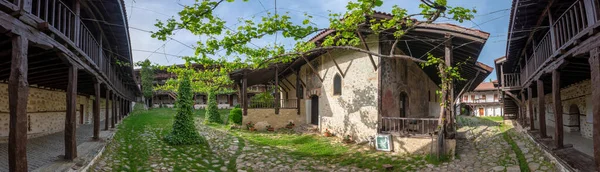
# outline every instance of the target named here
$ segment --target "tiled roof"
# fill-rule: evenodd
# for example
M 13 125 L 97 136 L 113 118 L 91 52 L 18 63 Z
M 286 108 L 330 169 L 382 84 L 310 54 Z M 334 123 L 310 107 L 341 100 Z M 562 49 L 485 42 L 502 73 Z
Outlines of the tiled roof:
M 474 89 L 474 91 L 483 91 L 494 90 L 498 89 L 494 86 L 493 80 L 492 82 L 483 82 Z

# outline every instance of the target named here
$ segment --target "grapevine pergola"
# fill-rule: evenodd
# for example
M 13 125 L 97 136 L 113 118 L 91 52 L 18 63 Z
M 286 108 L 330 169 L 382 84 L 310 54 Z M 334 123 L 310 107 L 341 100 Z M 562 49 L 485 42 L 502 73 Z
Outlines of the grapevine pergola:
M 244 69 L 262 69 L 277 64 L 288 63 L 311 54 L 334 50 L 342 50 L 360 52 L 381 58 L 402 59 L 408 59 L 426 66 L 435 66 L 442 81 L 440 94 L 442 109 L 440 117 L 440 132 L 445 133 L 451 107 L 449 105 L 452 100 L 451 94 L 453 82 L 461 79 L 458 67 L 452 67 L 448 61 L 430 54 L 425 60 L 406 55 L 396 53 L 396 48 L 391 48 L 390 52 L 378 53 L 370 51 L 367 46 L 360 46 L 366 44 L 364 38 L 359 30 L 367 28 L 374 34 L 389 34 L 393 39 L 392 47 L 396 47 L 405 34 L 418 26 L 432 23 L 441 18 L 453 20 L 460 22 L 474 18 L 475 9 L 448 6 L 446 0 L 421 0 L 419 13 L 409 14 L 407 10 L 398 6 L 394 5 L 388 18 L 380 18 L 372 17 L 377 13 L 374 9 L 383 5 L 384 0 L 357 0 L 346 5 L 346 13 L 330 13 L 329 26 L 325 27 L 316 26 L 310 22 L 312 16 L 305 14 L 301 22 L 292 22 L 297 20 L 286 14 L 270 14 L 260 17 L 259 21 L 248 19 L 240 19 L 241 25 L 233 29 L 226 27 L 226 22 L 214 13 L 215 9 L 235 0 L 198 0 L 194 4 L 186 6 L 179 13 L 179 17 L 157 22 L 158 30 L 151 35 L 160 40 L 165 40 L 177 30 L 185 29 L 195 35 L 207 38 L 196 43 L 195 50 L 195 56 L 185 57 L 187 64 L 195 63 L 208 67 L 202 70 L 196 70 L 189 68 L 168 68 L 172 72 L 179 73 L 190 70 L 196 71 L 191 80 L 200 92 L 227 91 L 227 86 L 233 84 L 227 74 L 234 71 Z M 278 35 L 284 38 L 296 40 L 295 46 L 289 47 L 275 43 L 263 46 L 256 46 L 251 42 L 271 35 Z M 318 42 L 304 40 L 308 36 L 325 30 L 332 31 Z M 175 90 L 177 83 L 173 81 L 158 89 Z M 224 55 L 219 54 L 224 51 Z

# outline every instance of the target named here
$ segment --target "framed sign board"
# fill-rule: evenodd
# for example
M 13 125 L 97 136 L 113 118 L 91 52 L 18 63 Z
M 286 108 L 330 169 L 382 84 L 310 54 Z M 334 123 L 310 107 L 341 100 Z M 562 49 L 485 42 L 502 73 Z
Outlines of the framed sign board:
M 375 139 L 376 148 L 377 150 L 386 151 L 392 151 L 392 144 L 391 135 L 389 134 L 378 134 L 376 138 Z

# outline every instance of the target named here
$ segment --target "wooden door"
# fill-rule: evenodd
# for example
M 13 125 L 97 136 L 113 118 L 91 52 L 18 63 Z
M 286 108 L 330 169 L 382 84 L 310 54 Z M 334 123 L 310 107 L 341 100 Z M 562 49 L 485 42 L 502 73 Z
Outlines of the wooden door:
M 318 96 L 315 96 L 311 97 L 311 124 L 318 125 L 318 117 L 319 119 L 318 108 L 319 108 L 318 105 L 319 105 L 318 100 Z
M 480 116 L 484 116 L 484 108 L 479 108 L 479 114 Z

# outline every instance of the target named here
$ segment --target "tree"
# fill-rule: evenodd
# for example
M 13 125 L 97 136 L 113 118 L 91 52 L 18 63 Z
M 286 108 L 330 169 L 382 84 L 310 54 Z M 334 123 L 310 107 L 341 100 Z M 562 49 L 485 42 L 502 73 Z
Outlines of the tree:
M 205 117 L 205 123 L 215 123 L 222 124 L 223 122 L 220 115 L 218 111 L 216 96 L 214 92 L 208 92 L 208 102 Z
M 179 145 L 202 144 L 207 142 L 200 136 L 195 127 L 195 123 L 193 117 L 193 97 L 191 85 L 190 72 L 184 72 L 179 79 L 180 84 L 178 88 L 178 98 L 176 103 L 177 111 L 173 124 L 173 128 L 171 133 L 163 138 L 166 142 L 172 145 Z
M 195 56 L 183 58 L 189 62 L 194 62 L 206 67 L 219 66 L 220 72 L 229 72 L 244 68 L 258 69 L 267 67 L 273 64 L 290 62 L 299 57 L 318 52 L 337 50 L 357 51 L 384 58 L 407 59 L 420 63 L 427 62 L 407 55 L 394 54 L 395 48 L 391 48 L 389 53 L 375 53 L 359 47 L 365 41 L 358 30 L 368 29 L 375 34 L 393 34 L 394 40 L 392 47 L 396 47 L 403 35 L 419 25 L 431 23 L 440 18 L 445 18 L 461 22 L 474 18 L 475 9 L 448 6 L 446 0 L 422 0 L 419 6 L 421 13 L 409 14 L 407 10 L 396 6 L 392 7 L 391 18 L 373 18 L 375 13 L 374 9 L 383 5 L 384 0 L 360 0 L 348 2 L 346 6 L 347 11 L 342 14 L 335 13 L 331 14 L 329 28 L 336 32 L 326 36 L 321 43 L 317 43 L 303 40 L 306 36 L 325 29 L 316 26 L 310 22 L 312 16 L 305 14 L 303 19 L 292 18 L 288 13 L 280 14 L 268 14 L 257 21 L 250 19 L 240 19 L 241 25 L 233 29 L 225 26 L 226 22 L 212 12 L 218 7 L 233 0 L 198 0 L 192 5 L 186 6 L 179 13 L 179 19 L 172 18 L 165 21 L 159 21 L 155 24 L 159 31 L 153 32 L 152 37 L 162 40 L 170 39 L 175 30 L 184 29 L 197 36 L 207 37 L 204 41 L 199 41 L 195 47 Z M 252 44 L 252 40 L 258 40 L 271 35 L 279 35 L 284 38 L 296 40 L 296 44 L 292 48 L 276 43 L 260 47 Z M 210 82 L 210 74 L 197 74 L 205 77 L 206 81 Z M 450 87 L 442 85 L 442 92 L 447 92 Z M 225 51 L 225 55 L 218 55 L 220 51 Z M 415 17 L 419 17 L 423 20 L 416 20 Z M 440 74 L 440 76 L 447 76 L 447 74 Z M 440 72 L 447 69 L 439 69 Z M 297 23 L 292 21 L 302 21 Z
M 152 107 L 151 103 L 153 102 L 149 101 L 152 99 L 154 89 L 153 86 L 154 72 L 152 69 L 151 62 L 147 59 L 143 61 L 138 63 L 138 66 L 141 66 L 141 72 L 140 70 L 142 89 L 143 95 L 146 101 L 146 104 L 148 108 Z

